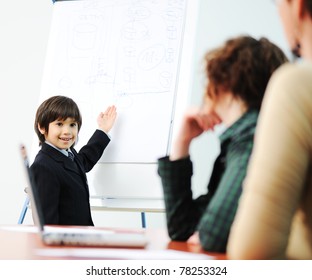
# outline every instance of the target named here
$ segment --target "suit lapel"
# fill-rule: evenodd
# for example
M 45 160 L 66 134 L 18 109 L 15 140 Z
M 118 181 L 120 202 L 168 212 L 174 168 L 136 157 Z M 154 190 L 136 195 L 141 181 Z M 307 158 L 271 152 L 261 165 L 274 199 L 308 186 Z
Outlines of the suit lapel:
M 80 174 L 83 178 L 85 180 L 85 184 L 86 190 L 88 193 L 89 196 L 89 190 L 87 178 L 83 164 L 79 158 L 78 154 L 77 154 L 76 150 L 72 149 L 70 150 L 72 151 L 74 155 L 74 159 L 76 167 L 79 169 L 80 173 Z
M 87 183 L 87 179 L 85 171 L 83 164 L 79 159 L 79 157 L 76 151 L 77 150 L 71 149 L 74 155 L 74 160 L 78 167 L 80 171 L 80 174 L 83 176 Z
M 63 165 L 64 168 L 71 172 L 77 173 L 79 175 L 84 174 L 84 172 L 81 172 L 81 168 L 76 165 L 76 163 L 72 161 L 62 153 L 51 146 L 45 143 L 43 143 L 42 146 L 42 151 L 54 160 L 58 162 Z
M 89 196 L 89 190 L 88 186 L 87 177 L 84 170 L 83 163 L 80 161 L 76 151 L 72 149 L 73 152 L 75 157 L 74 162 L 65 155 L 51 146 L 45 143 L 43 143 L 41 148 L 42 152 L 56 161 L 63 165 L 64 169 L 65 169 L 78 175 L 82 178 L 84 182 L 84 186 Z

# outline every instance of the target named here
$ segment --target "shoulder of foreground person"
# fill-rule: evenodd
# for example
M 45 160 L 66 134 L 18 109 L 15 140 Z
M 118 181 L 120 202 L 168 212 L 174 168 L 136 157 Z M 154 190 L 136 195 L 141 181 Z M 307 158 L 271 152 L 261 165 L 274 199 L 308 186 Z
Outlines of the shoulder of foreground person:
M 275 72 L 272 76 L 267 88 L 267 93 L 271 94 L 272 91 L 274 91 L 274 94 L 286 97 L 298 96 L 298 92 L 305 94 L 309 93 L 312 87 L 312 64 L 307 62 L 300 63 L 287 63 L 283 65 L 278 69 Z M 285 95 L 283 90 L 287 91 L 287 95 Z M 265 97 L 266 100 L 269 97 Z

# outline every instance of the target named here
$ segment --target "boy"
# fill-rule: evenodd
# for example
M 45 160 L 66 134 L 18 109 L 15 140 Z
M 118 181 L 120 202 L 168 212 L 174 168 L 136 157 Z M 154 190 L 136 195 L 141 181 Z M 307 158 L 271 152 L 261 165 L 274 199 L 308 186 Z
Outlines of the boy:
M 42 205 L 45 224 L 70 225 L 78 225 L 93 226 L 89 198 L 89 192 L 86 172 L 89 172 L 98 161 L 102 155 L 104 150 L 110 141 L 110 139 L 107 134 L 114 124 L 117 115 L 115 106 L 109 106 L 104 113 L 100 113 L 97 119 L 98 128 L 91 137 L 86 145 L 77 152 L 73 147 L 78 138 L 78 134 L 82 124 L 81 114 L 77 105 L 72 99 L 64 96 L 53 96 L 42 103 L 37 110 L 34 127 L 39 139 L 39 144 L 41 148 L 30 168 L 37 186 L 40 200 Z

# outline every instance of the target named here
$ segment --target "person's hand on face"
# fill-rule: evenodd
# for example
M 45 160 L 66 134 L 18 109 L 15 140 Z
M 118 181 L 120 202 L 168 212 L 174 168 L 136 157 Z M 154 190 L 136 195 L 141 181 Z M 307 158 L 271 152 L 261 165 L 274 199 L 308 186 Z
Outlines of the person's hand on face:
M 221 123 L 221 119 L 218 116 L 214 111 L 208 111 L 201 107 L 202 108 L 190 108 L 186 113 L 183 120 L 181 129 L 180 133 L 180 137 L 183 138 L 185 142 L 189 142 L 200 135 L 204 132 L 209 130 L 213 130 L 216 125 Z
M 222 122 L 218 115 L 214 111 L 212 106 L 212 102 L 205 102 L 203 106 L 190 108 L 185 114 L 182 122 L 180 130 L 175 142 L 170 156 L 170 160 L 175 160 L 183 158 L 189 156 L 189 150 L 190 144 L 192 140 L 200 135 L 204 132 L 209 130 L 213 130 L 216 125 Z

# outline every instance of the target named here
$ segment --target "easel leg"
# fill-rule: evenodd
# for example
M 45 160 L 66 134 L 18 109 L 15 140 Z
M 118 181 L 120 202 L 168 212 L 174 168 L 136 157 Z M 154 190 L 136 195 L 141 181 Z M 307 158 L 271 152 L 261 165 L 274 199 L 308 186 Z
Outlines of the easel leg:
M 141 212 L 141 216 L 142 228 L 146 228 L 146 221 L 145 212 Z

